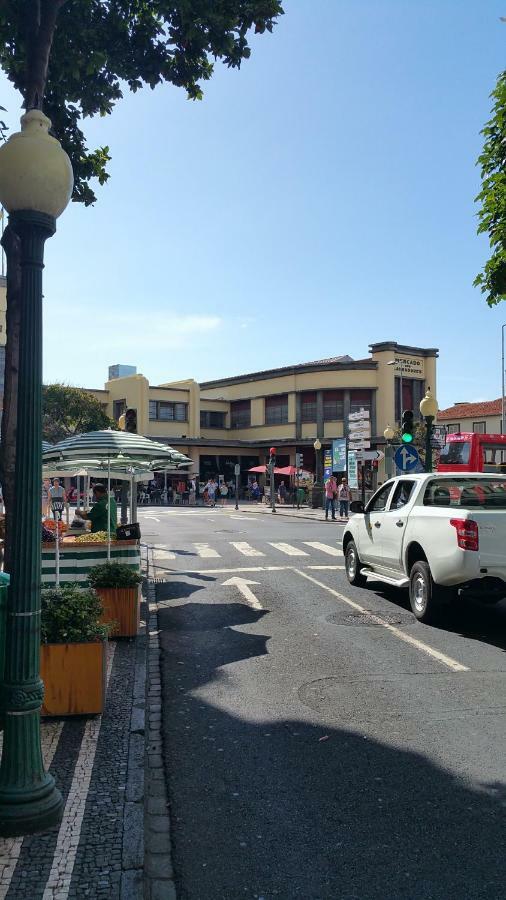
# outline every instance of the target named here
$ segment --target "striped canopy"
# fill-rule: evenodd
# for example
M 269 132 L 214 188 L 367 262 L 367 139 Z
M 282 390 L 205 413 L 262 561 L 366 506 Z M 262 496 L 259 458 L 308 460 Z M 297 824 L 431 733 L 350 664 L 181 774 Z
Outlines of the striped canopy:
M 43 464 L 75 460 L 84 461 L 105 461 L 118 462 L 122 465 L 127 465 L 131 462 L 140 463 L 152 469 L 161 468 L 171 463 L 175 468 L 182 468 L 191 465 L 191 460 L 171 447 L 136 434 L 108 429 L 69 437 L 43 452 Z
M 42 443 L 42 451 L 43 453 L 51 449 L 53 445 L 52 444 L 48 442 L 43 440 Z

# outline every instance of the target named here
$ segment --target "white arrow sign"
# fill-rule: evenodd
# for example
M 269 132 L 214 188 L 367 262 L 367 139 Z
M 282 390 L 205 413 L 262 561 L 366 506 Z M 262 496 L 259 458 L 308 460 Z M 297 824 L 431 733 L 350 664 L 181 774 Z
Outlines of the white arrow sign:
M 241 593 L 248 604 L 253 608 L 259 610 L 263 608 L 258 600 L 248 585 L 258 585 L 258 582 L 245 579 L 238 577 L 233 577 L 224 582 L 222 586 L 235 585 Z
M 381 461 L 384 457 L 384 453 L 379 450 L 366 451 L 368 450 L 361 450 L 357 452 L 357 459 L 362 460 L 374 460 Z

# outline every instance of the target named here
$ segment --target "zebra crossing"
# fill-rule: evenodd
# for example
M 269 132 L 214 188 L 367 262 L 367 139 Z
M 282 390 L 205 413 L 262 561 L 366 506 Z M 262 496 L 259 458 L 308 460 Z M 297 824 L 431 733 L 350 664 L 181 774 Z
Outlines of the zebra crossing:
M 246 541 L 225 541 L 220 544 L 219 549 L 207 542 L 192 542 L 181 548 L 169 547 L 156 543 L 153 548 L 154 559 L 160 562 L 179 559 L 189 556 L 194 556 L 206 559 L 215 559 L 235 553 L 247 557 L 263 557 L 275 555 L 294 557 L 308 557 L 312 555 L 311 551 L 327 556 L 343 558 L 341 547 L 317 541 L 303 541 L 296 543 L 264 541 L 259 548 Z

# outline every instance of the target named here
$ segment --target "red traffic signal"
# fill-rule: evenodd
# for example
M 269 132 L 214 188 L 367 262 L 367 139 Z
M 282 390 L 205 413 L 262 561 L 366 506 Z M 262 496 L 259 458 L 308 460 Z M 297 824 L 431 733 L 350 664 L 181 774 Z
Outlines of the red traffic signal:
M 271 447 L 269 450 L 270 457 L 271 456 L 275 456 L 276 454 L 276 449 L 275 447 Z

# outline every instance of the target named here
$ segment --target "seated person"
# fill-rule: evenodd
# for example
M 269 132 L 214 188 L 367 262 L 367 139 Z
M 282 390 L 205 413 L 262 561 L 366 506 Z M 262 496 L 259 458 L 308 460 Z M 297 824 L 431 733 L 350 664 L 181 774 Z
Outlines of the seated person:
M 117 526 L 117 508 L 116 501 L 112 498 L 107 499 L 107 492 L 106 487 L 102 484 L 98 483 L 93 486 L 93 493 L 95 504 L 88 510 L 76 510 L 76 516 L 91 521 L 91 533 L 101 532 L 107 532 L 108 528 L 108 509 L 110 517 L 110 532 L 115 534 Z

